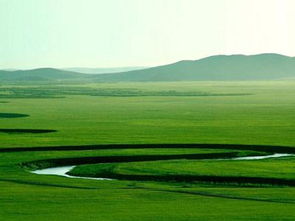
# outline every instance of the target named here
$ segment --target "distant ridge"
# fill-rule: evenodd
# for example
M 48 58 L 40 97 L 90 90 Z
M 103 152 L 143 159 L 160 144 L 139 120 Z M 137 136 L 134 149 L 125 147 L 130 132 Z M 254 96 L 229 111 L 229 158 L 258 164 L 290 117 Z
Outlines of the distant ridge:
M 41 68 L 37 69 L 27 70 L 22 70 L 10 71 L 0 70 L 0 81 L 12 82 L 27 81 L 50 81 L 63 80 L 78 79 L 82 79 L 84 78 L 83 74 L 67 71 L 51 68 Z
M 295 58 L 276 54 L 260 54 L 258 55 L 252 55 L 248 56 L 244 55 L 218 55 L 196 60 L 184 60 L 171 64 L 140 70 L 116 74 L 103 75 L 97 76 L 97 80 L 104 81 L 185 81 L 206 80 L 210 81 L 219 80 L 267 80 L 276 79 L 295 78 Z
M 73 67 L 71 68 L 63 68 L 63 70 L 70 71 L 71 71 L 88 74 L 97 74 L 114 73 L 125 72 L 130 71 L 144 69 L 148 67 L 124 67 L 106 68 L 89 68 L 77 67 Z
M 290 79 L 295 79 L 295 58 L 277 54 L 260 54 L 258 55 L 218 55 L 196 60 L 185 60 L 170 64 L 156 67 L 117 73 L 99 74 L 84 74 L 71 71 L 49 68 L 45 68 L 20 71 L 0 71 L 0 82 L 36 81 L 64 81 L 87 82 L 128 82 L 163 81 L 223 81 L 246 80 L 267 80 Z

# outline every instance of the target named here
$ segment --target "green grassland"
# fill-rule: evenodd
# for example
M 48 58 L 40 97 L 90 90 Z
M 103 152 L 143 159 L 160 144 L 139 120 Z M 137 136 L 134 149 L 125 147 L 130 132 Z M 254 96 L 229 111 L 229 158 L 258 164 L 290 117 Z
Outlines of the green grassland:
M 5 98 L 9 103 L 1 104 L 1 113 L 11 113 L 26 114 L 31 116 L 24 118 L 0 119 L 0 129 L 50 129 L 59 131 L 55 133 L 33 135 L 29 134 L 20 134 L 12 137 L 6 134 L 0 133 L 1 146 L 5 147 L 24 146 L 72 145 L 107 143 L 224 143 L 247 144 L 291 145 L 295 144 L 295 136 L 289 135 L 294 133 L 294 120 L 295 105 L 294 100 L 295 82 L 263 82 L 253 83 L 249 82 L 215 83 L 185 83 L 165 83 L 109 84 L 88 85 L 93 88 L 109 88 L 116 89 L 129 88 L 144 91 L 166 91 L 173 90 L 181 92 L 227 93 L 250 93 L 254 95 L 232 96 L 134 96 L 129 97 L 105 96 L 68 96 L 64 98 Z
M 294 157 L 283 157 L 279 159 L 249 160 L 251 161 L 239 160 L 171 160 L 147 162 L 119 163 L 119 164 L 114 163 L 106 164 L 82 165 L 75 168 L 70 172 L 71 175 L 93 177 L 103 177 L 107 175 L 113 177 L 133 176 L 138 179 L 142 180 L 147 179 L 151 176 L 158 178 L 174 178 L 177 176 L 185 176 L 182 178 L 191 178 L 203 176 L 224 177 L 249 177 L 272 178 L 277 178 L 287 180 L 291 180 L 295 179 L 294 166 Z
M 295 220 L 295 188 L 287 183 L 273 183 L 267 181 L 277 179 L 295 182 L 294 171 L 294 157 L 251 161 L 215 160 L 213 158 L 268 154 L 276 152 L 295 152 L 295 81 L 262 81 L 260 82 L 198 82 L 142 83 L 58 84 L 54 85 L 46 84 L 37 87 L 28 83 L 21 85 L 0 85 L 0 220 L 114 220 L 118 221 L 141 220 L 175 220 L 179 221 L 196 220 Z M 70 172 L 77 175 L 98 176 L 112 176 L 118 179 L 101 181 L 34 174 L 30 173 L 31 169 L 44 168 L 52 166 L 72 165 L 68 162 L 82 164 Z M 206 179 L 213 176 L 226 177 L 268 178 L 259 182 L 230 182 Z M 204 180 L 180 179 L 176 178 L 183 175 L 191 177 L 204 176 Z M 155 176 L 168 176 L 173 179 L 154 179 Z M 143 179 L 149 175 L 152 179 Z M 207 146 L 203 144 L 220 144 Z M 124 177 L 118 175 L 129 175 Z

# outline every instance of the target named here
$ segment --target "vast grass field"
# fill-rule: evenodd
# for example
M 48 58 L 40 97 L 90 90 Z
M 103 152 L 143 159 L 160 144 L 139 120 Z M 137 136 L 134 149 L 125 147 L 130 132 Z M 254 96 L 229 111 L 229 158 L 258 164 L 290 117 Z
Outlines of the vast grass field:
M 242 156 L 278 153 L 295 153 L 295 81 L 262 81 L 260 82 L 199 82 L 84 84 L 30 85 L 0 85 L 0 220 L 167 220 L 295 220 L 295 197 L 294 156 L 289 157 L 246 161 L 224 159 Z M 102 181 L 33 174 L 30 170 L 54 166 L 73 165 L 79 165 L 69 173 L 80 176 L 107 177 L 116 179 Z

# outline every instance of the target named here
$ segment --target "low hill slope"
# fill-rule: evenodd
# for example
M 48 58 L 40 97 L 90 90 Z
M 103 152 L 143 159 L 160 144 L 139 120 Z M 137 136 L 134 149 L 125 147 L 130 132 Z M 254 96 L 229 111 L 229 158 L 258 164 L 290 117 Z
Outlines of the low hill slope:
M 167 65 L 140 70 L 131 71 L 122 73 L 98 75 L 94 78 L 99 81 L 180 81 L 203 80 L 266 80 L 290 78 L 295 78 L 295 58 L 276 54 L 261 54 L 259 55 L 246 56 L 244 55 L 233 55 L 229 56 L 223 55 L 208 57 L 203 59 L 192 61 L 191 60 L 183 61 Z
M 8 71 L 4 71 L 4 70 L 0 71 L 0 81 L 3 82 L 9 82 L 30 81 L 56 81 L 65 80 L 76 79 L 80 79 L 84 78 L 84 74 L 77 73 L 75 72 L 65 71 L 57 69 L 49 68 L 41 68 L 40 69 L 26 70 Z
M 295 79 L 295 58 L 276 54 L 262 54 L 249 56 L 241 55 L 233 55 L 229 56 L 223 55 L 213 56 L 198 60 L 192 60 L 180 61 L 172 64 L 139 70 L 128 71 L 126 72 L 102 74 L 84 74 L 75 72 L 50 68 L 45 68 L 29 70 L 5 71 L 0 71 L 0 82 L 40 81 L 64 81 L 87 82 L 111 82 L 160 81 L 210 81 L 249 80 L 266 80 L 289 79 Z

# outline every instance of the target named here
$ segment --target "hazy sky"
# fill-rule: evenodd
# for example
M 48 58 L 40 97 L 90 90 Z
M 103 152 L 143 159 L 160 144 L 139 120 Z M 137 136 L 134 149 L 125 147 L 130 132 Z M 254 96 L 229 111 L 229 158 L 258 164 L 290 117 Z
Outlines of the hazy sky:
M 68 67 L 100 67 L 135 66 L 150 66 L 169 63 L 185 59 L 193 60 L 214 54 L 254 54 L 268 52 L 280 53 L 295 57 L 295 0 L 0 0 L 0 68 Z

